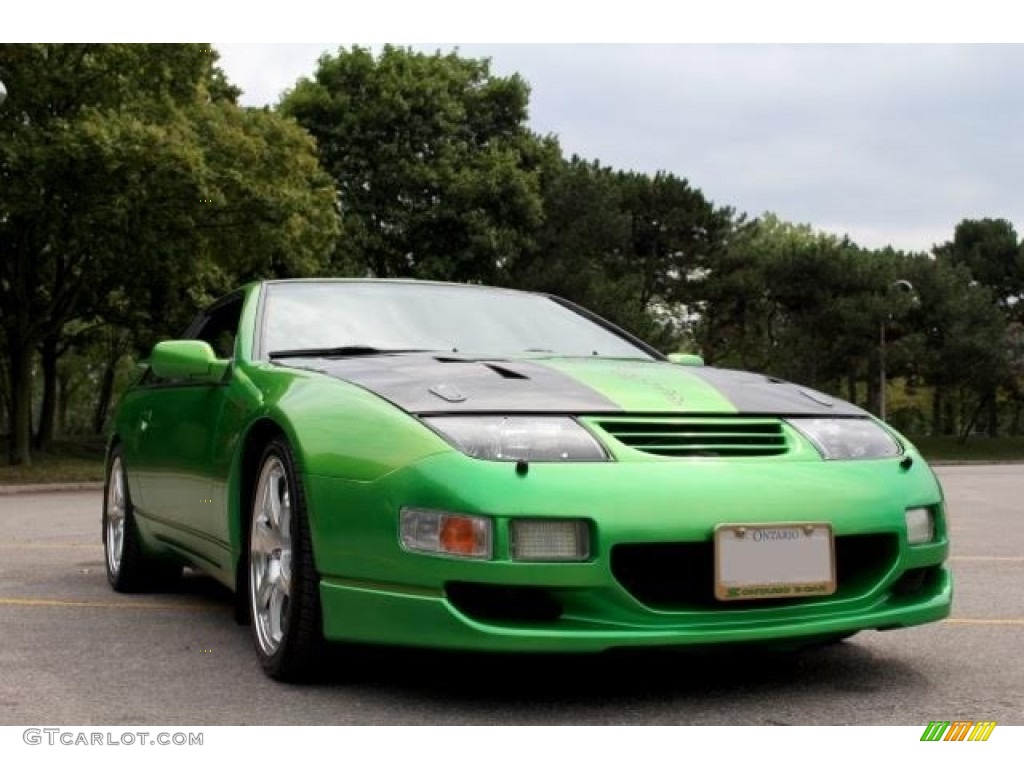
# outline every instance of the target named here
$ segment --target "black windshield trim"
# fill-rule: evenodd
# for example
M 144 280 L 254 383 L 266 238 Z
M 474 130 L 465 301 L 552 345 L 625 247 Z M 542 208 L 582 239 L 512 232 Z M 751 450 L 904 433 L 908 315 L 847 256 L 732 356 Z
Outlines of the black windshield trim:
M 408 354 L 449 354 L 448 350 L 418 349 L 383 349 L 359 345 L 350 345 L 337 347 L 282 350 L 269 351 L 269 359 L 328 357 L 353 357 L 387 355 Z

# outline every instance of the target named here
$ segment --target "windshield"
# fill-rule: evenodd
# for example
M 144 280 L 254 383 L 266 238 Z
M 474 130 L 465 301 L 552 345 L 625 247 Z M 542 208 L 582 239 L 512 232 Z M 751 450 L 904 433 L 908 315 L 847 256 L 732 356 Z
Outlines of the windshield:
M 269 283 L 265 297 L 262 355 L 285 351 L 360 348 L 376 350 L 421 350 L 494 356 L 537 354 L 650 358 L 641 348 L 553 300 L 540 295 L 483 287 L 423 283 L 338 281 Z

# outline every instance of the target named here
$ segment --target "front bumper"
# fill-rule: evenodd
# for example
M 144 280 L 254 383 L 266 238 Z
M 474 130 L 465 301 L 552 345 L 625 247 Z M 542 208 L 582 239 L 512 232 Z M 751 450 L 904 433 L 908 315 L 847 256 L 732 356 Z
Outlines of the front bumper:
M 615 647 L 684 645 L 811 638 L 874 628 L 889 629 L 940 620 L 950 613 L 953 580 L 944 563 L 949 551 L 940 488 L 922 460 L 903 470 L 896 459 L 858 462 L 695 461 L 575 465 L 532 465 L 524 478 L 506 464 L 478 461 L 454 453 L 434 456 L 368 484 L 318 476 L 306 477 L 326 636 L 334 640 L 500 651 L 596 651 Z M 714 526 L 720 523 L 828 521 L 839 541 L 856 543 L 835 596 L 719 603 L 701 597 L 701 590 L 646 591 L 624 575 L 622 554 L 627 548 L 710 547 Z M 493 516 L 495 527 L 495 560 L 481 562 L 408 553 L 398 546 L 397 510 L 406 505 Z M 593 524 L 592 558 L 583 563 L 523 563 L 508 558 L 508 521 L 520 516 L 585 518 Z M 928 505 L 938 512 L 936 540 L 928 545 L 908 546 L 903 513 L 907 507 Z M 711 579 L 703 565 L 679 572 L 679 580 Z M 879 550 L 863 544 L 877 541 L 887 545 Z
M 641 624 L 623 624 L 611 618 L 598 618 L 600 610 L 591 615 L 565 616 L 550 624 L 476 621 L 455 608 L 443 595 L 395 591 L 394 587 L 324 579 L 321 584 L 325 636 L 333 640 L 470 650 L 516 652 L 585 652 L 630 647 L 686 646 L 741 642 L 788 640 L 841 634 L 867 629 L 894 629 L 941 620 L 949 615 L 952 595 L 952 577 L 947 568 L 935 569 L 927 589 L 910 600 L 886 596 L 862 607 L 838 606 L 812 611 L 783 608 L 760 608 L 755 611 L 721 611 L 713 615 L 653 615 Z

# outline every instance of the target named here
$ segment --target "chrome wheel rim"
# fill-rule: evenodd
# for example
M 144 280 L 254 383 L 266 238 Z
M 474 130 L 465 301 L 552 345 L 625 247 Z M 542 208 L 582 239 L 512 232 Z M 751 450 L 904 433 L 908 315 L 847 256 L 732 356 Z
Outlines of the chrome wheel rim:
M 290 528 L 291 520 L 290 494 L 287 471 L 279 457 L 272 456 L 263 464 L 254 499 L 250 540 L 250 596 L 255 634 L 261 650 L 267 656 L 274 654 L 279 648 L 287 631 L 287 618 L 290 600 L 292 545 Z
M 120 568 L 123 552 L 126 502 L 125 481 L 120 457 L 115 457 L 111 464 L 106 503 L 105 541 L 106 545 L 107 566 L 111 575 L 116 576 Z

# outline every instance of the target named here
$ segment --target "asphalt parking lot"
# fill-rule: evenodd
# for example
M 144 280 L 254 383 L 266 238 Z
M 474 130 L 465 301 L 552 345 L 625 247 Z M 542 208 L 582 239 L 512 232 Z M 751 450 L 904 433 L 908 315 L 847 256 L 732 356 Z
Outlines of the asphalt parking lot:
M 798 654 L 739 651 L 712 655 L 668 652 L 621 653 L 567 658 L 428 653 L 396 649 L 339 650 L 321 682 L 297 688 L 265 679 L 252 652 L 249 630 L 234 623 L 230 597 L 207 578 L 190 577 L 175 594 L 128 596 L 114 594 L 105 583 L 100 536 L 100 493 L 89 492 L 0 495 L 0 725 L 33 725 L 42 723 L 220 725 L 263 724 L 691 724 L 922 725 L 932 720 L 994 720 L 1001 724 L 1024 724 L 1024 664 L 1019 663 L 1024 627 L 1024 464 L 938 467 L 949 502 L 956 587 L 954 617 L 942 623 L 888 633 L 864 632 L 840 645 Z

